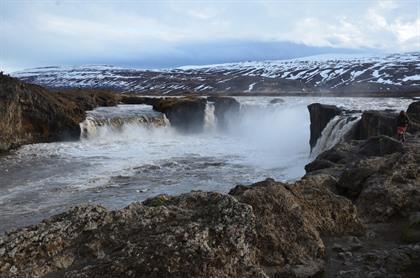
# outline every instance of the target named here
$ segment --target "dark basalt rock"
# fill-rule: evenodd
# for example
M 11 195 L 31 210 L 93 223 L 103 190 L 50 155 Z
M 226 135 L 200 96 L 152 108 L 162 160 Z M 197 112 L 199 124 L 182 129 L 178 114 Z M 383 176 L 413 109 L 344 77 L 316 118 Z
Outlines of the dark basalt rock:
M 198 132 L 202 131 L 204 124 L 204 120 L 206 103 L 206 99 L 201 98 L 197 97 L 182 97 L 180 98 L 165 98 L 161 99 L 153 105 L 153 109 L 157 111 L 165 114 L 169 120 L 172 126 L 179 130 L 183 132 Z
M 0 238 L 0 277 L 41 277 L 246 277 L 310 277 L 324 269 L 325 247 L 320 235 L 334 235 L 359 234 L 363 228 L 350 201 L 327 190 L 334 181 L 327 175 L 304 179 L 293 186 L 268 180 L 249 186 L 240 186 L 232 190 L 230 195 L 212 192 L 193 192 L 174 197 L 166 195 L 161 195 L 116 211 L 109 211 L 100 206 L 80 206 L 44 221 L 38 225 L 14 231 Z
M 308 172 L 312 172 L 323 169 L 329 168 L 335 165 L 333 161 L 321 159 L 317 159 L 313 161 L 306 165 L 305 166 L 305 171 Z
M 235 99 L 231 97 L 209 96 L 211 97 L 207 97 L 207 101 L 212 102 L 214 102 L 215 110 L 215 114 L 217 121 L 217 125 L 221 128 L 225 128 L 228 124 L 229 119 L 231 119 L 236 116 L 237 116 L 240 110 L 240 106 L 239 102 Z
M 408 128 L 408 132 L 412 133 L 416 132 L 420 132 L 420 101 L 418 101 L 410 104 L 407 110 L 407 114 L 410 120 L 410 123 Z
M 356 215 L 356 211 L 350 201 L 336 195 L 328 189 L 334 181 L 329 175 L 321 175 L 299 181 L 293 185 L 283 184 L 270 179 L 248 186 L 238 186 L 232 189 L 229 194 L 233 195 L 241 202 L 251 205 L 256 216 L 257 246 L 259 250 L 259 263 L 270 277 L 311 277 L 324 269 L 324 261 L 325 249 L 320 235 L 336 235 L 359 233 L 364 230 Z
M 396 133 L 396 121 L 397 113 L 388 111 L 365 111 L 362 115 L 361 119 L 356 125 L 354 133 L 354 139 L 358 140 L 365 139 L 375 136 L 382 135 L 386 135 L 391 137 L 395 137 Z
M 310 144 L 311 150 L 315 146 L 318 139 L 321 135 L 322 131 L 331 119 L 338 115 L 342 113 L 342 109 L 339 108 L 333 105 L 326 105 L 318 103 L 314 103 L 307 106 L 310 114 Z
M 366 140 L 343 142 L 339 144 L 332 149 L 320 155 L 312 162 L 305 167 L 308 176 L 327 174 L 334 176 L 337 182 L 333 191 L 354 201 L 359 211 L 360 215 L 369 221 L 376 222 L 390 221 L 390 219 L 403 217 L 411 212 L 420 210 L 420 172 L 419 167 L 420 157 L 419 138 L 411 134 L 407 142 L 402 143 L 390 137 L 382 135 L 370 138 Z

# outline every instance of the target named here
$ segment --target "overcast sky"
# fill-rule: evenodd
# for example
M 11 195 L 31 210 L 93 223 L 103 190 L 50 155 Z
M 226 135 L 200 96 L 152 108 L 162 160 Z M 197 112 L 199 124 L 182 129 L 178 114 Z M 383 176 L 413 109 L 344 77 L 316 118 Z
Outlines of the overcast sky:
M 52 1 L 42 0 L 36 1 L 0 0 L 0 67 L 8 72 L 13 70 L 37 66 L 55 65 L 106 64 L 124 65 L 149 68 L 258 59 L 278 59 L 330 52 L 372 51 L 376 52 L 400 52 L 420 50 L 420 0 L 401 0 L 397 1 L 359 0 L 255 1 L 237 0 L 223 1 L 99 1 Z

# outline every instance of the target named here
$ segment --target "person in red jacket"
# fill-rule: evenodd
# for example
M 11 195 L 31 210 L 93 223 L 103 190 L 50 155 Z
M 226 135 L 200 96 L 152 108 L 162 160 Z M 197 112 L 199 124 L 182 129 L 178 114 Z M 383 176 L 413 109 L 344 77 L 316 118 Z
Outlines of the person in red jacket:
M 405 141 L 405 135 L 407 128 L 409 124 L 409 119 L 405 111 L 401 111 L 398 117 L 397 118 L 397 139 L 403 142 Z

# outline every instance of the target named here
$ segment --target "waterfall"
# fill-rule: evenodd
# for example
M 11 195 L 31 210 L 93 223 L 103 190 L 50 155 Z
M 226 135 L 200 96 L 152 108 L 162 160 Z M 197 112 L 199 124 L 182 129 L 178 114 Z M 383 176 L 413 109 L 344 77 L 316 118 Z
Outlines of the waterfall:
M 161 127 L 170 125 L 169 121 L 166 116 L 162 113 L 146 110 L 142 107 L 139 106 L 138 108 L 128 107 L 121 109 L 121 113 L 116 113 L 114 108 L 103 108 L 91 111 L 88 112 L 88 115 L 84 121 L 80 123 L 81 138 L 94 138 L 100 136 L 107 136 L 111 133 L 120 133 L 128 129 Z
M 346 136 L 350 131 L 355 124 L 360 118 L 360 115 L 356 116 L 342 115 L 338 115 L 333 118 L 326 126 L 322 131 L 321 135 L 318 139 L 314 148 L 312 149 L 311 154 L 314 157 L 327 150 L 330 149 L 340 142 L 345 139 Z
M 214 103 L 210 102 L 207 102 L 206 105 L 205 109 L 204 122 L 204 130 L 206 131 L 210 131 L 214 130 L 216 126 L 215 107 Z

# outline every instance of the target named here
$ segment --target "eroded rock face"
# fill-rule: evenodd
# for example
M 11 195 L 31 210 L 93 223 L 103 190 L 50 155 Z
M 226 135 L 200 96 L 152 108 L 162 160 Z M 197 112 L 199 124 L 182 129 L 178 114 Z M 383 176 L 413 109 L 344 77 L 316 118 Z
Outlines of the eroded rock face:
M 214 102 L 215 110 L 214 112 L 217 120 L 217 124 L 219 128 L 224 128 L 228 125 L 228 121 L 234 117 L 238 115 L 240 109 L 240 105 L 238 101 L 235 99 L 231 97 L 226 97 L 210 96 L 212 97 L 207 97 L 207 101 Z
M 54 140 L 79 138 L 80 133 L 80 129 L 78 125 L 84 118 L 84 111 L 73 102 L 54 94 L 37 85 L 26 84 L 10 77 L 2 75 L 0 79 L 0 151 L 4 151 L 27 143 L 46 142 Z
M 312 148 L 315 146 L 318 139 L 321 135 L 322 131 L 331 119 L 332 119 L 336 116 L 342 113 L 342 110 L 337 107 L 333 105 L 326 105 L 318 103 L 314 103 L 307 106 L 310 114 L 310 147 Z
M 204 120 L 206 103 L 206 99 L 195 97 L 183 97 L 181 98 L 165 98 L 160 100 L 152 106 L 154 110 L 165 114 L 169 120 L 172 126 L 181 131 L 186 132 L 198 132 L 202 131 L 204 124 Z
M 206 277 L 266 277 L 256 264 L 256 251 L 255 217 L 251 207 L 230 196 L 217 193 L 205 193 L 195 192 L 176 197 L 160 196 L 141 204 L 135 203 L 122 210 L 111 212 L 100 206 L 89 206 L 77 207 L 68 212 L 52 218 L 36 226 L 27 228 L 10 234 L 0 239 L 0 276 L 5 277 L 14 273 L 18 277 L 40 277 L 48 274 L 65 277 L 201 277 L 204 273 Z
M 79 124 L 85 117 L 85 110 L 92 109 L 99 105 L 103 106 L 116 105 L 118 98 L 110 92 L 89 90 L 74 90 L 63 92 L 51 92 L 40 86 L 25 83 L 5 75 L 0 75 L 0 151 L 6 151 L 24 144 L 55 141 L 62 140 L 69 140 L 78 139 L 80 135 L 80 129 Z

